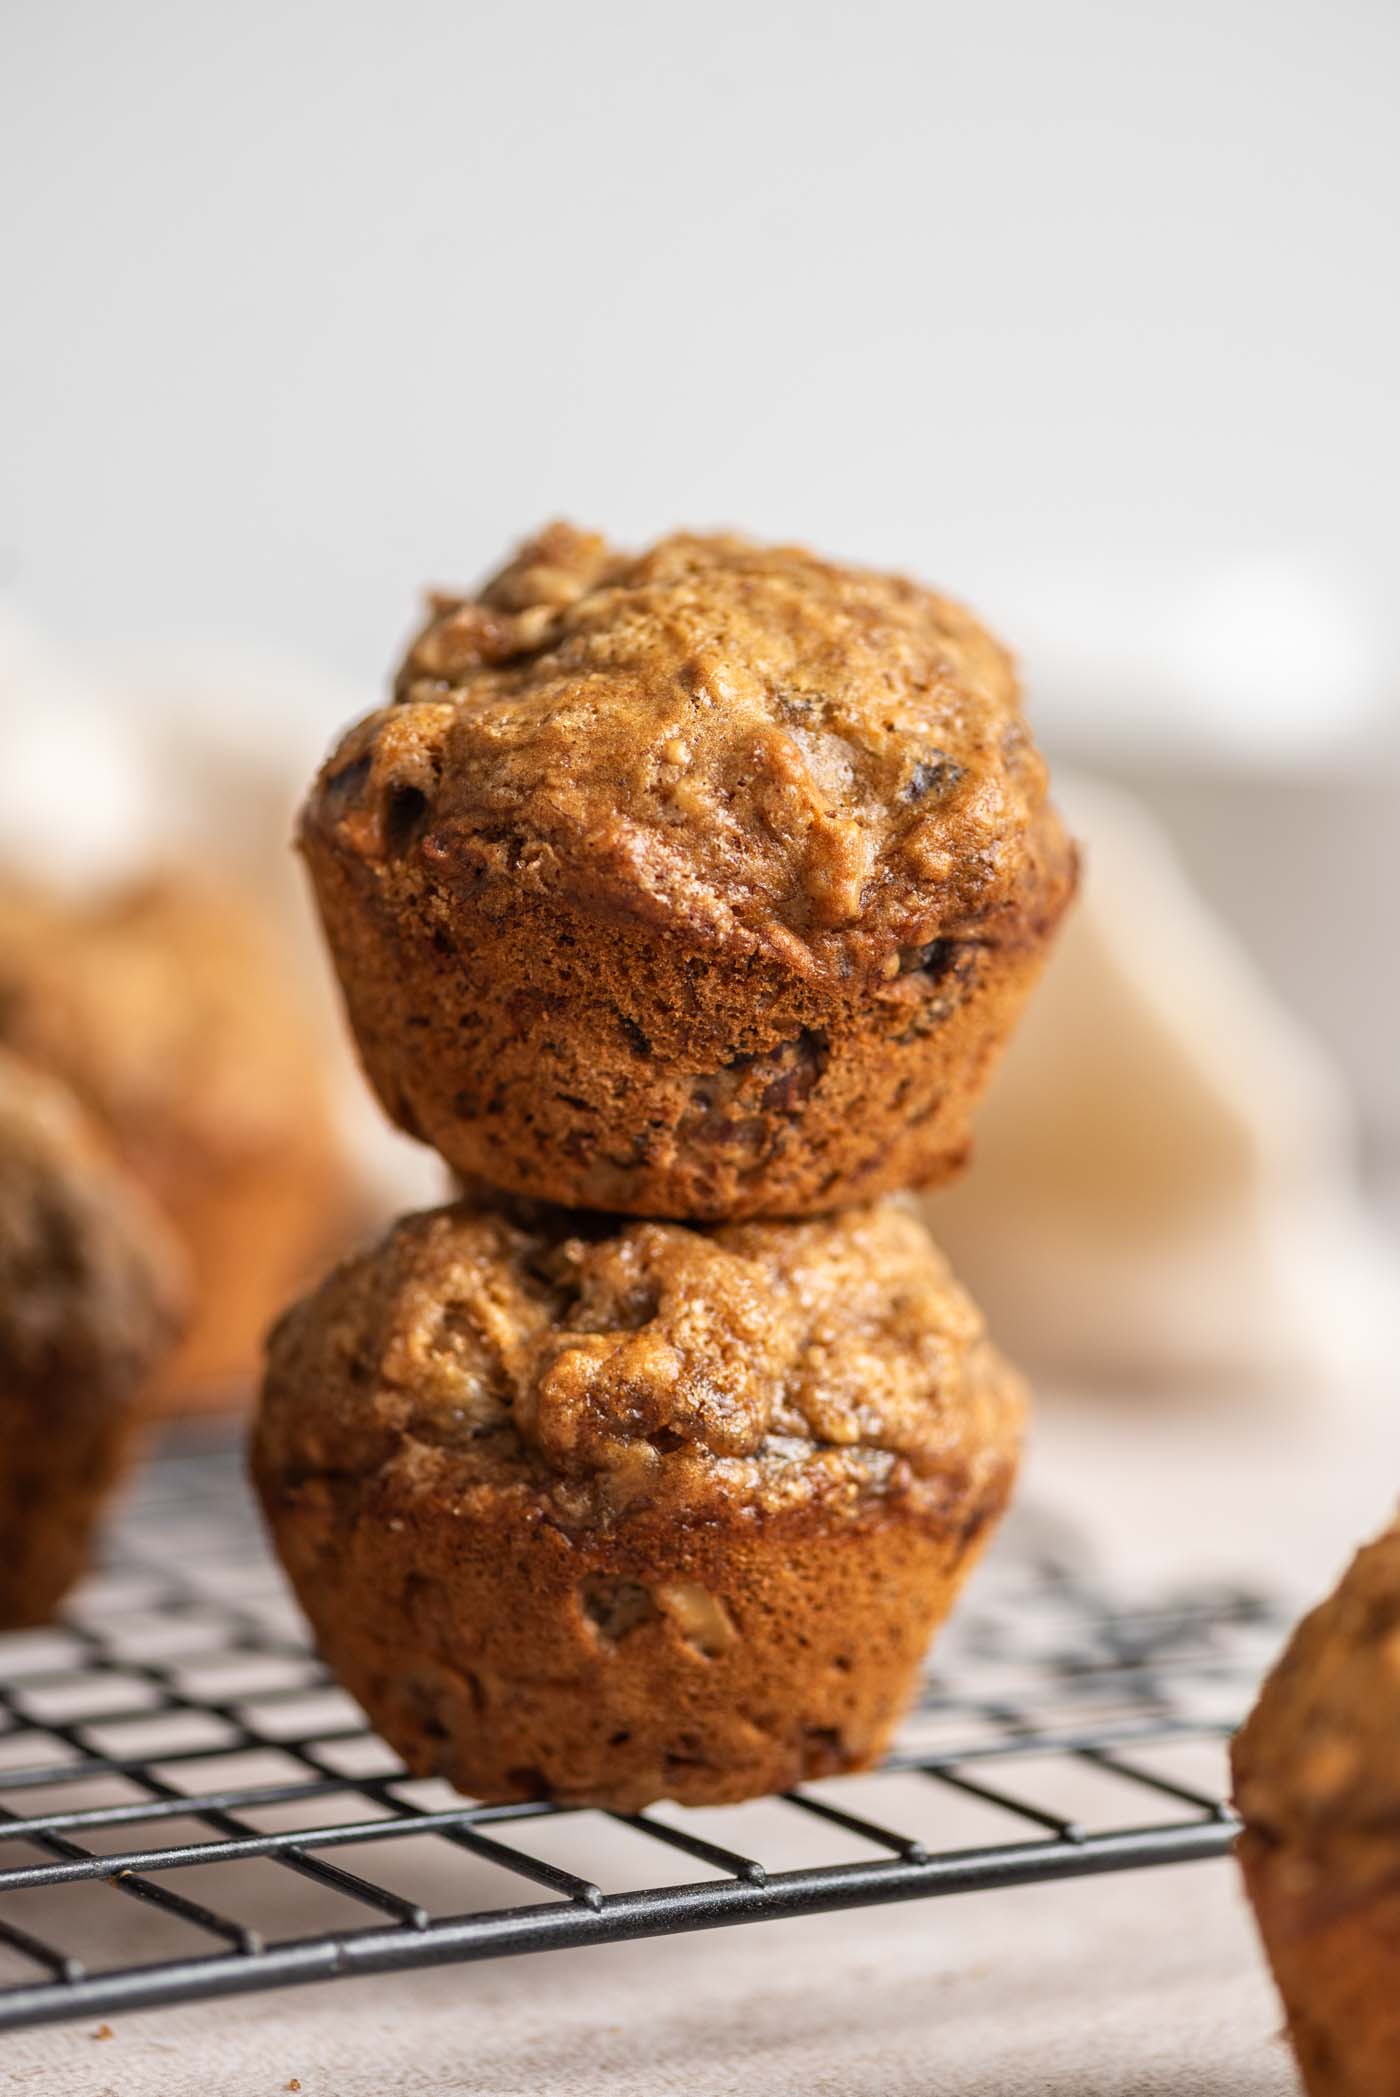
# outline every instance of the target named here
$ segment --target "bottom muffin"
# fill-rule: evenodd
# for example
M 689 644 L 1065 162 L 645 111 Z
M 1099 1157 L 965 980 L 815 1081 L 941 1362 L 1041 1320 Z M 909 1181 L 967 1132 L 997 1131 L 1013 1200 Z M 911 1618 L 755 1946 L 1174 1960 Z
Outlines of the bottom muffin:
M 879 1756 L 915 1684 L 921 1656 L 1010 1493 L 1023 1418 L 1023 1391 L 912 1214 L 896 1202 L 817 1221 L 693 1228 L 469 1201 L 402 1220 L 376 1249 L 344 1265 L 275 1328 L 254 1445 L 253 1470 L 273 1537 L 329 1664 L 411 1769 L 488 1800 L 541 1797 L 631 1810 L 663 1796 L 694 1804 L 737 1800 L 869 1763 Z
M 66 1088 L 0 1051 L 0 1630 L 45 1622 L 86 1567 L 93 1528 L 128 1448 L 139 1390 L 177 1337 L 184 1294 L 182 1260 L 168 1230 L 143 1193 L 123 1173 Z
M 1289 2033 L 1309 2097 L 1395 2097 L 1400 2090 L 1400 1714 L 1400 1522 L 1358 1554 L 1335 1593 L 1301 1623 L 1233 1747 L 1235 1796 L 1244 1825 L 1238 1849 L 1245 1882 L 1288 2017 Z

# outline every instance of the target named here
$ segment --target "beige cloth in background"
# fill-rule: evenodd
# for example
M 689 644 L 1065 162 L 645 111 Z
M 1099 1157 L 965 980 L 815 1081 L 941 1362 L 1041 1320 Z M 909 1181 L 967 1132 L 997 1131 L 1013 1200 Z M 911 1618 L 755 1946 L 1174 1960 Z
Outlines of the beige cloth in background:
M 1083 890 L 992 1086 L 978 1123 L 972 1170 L 924 1200 L 926 1218 L 1003 1343 L 1033 1370 L 1132 1389 L 1198 1378 L 1306 1391 L 1363 1369 L 1376 1345 L 1386 1265 L 1359 1194 L 1352 1113 L 1333 1068 L 1193 890 L 1161 830 L 1133 798 L 1081 776 L 1059 776 L 1056 791 L 1084 852 Z

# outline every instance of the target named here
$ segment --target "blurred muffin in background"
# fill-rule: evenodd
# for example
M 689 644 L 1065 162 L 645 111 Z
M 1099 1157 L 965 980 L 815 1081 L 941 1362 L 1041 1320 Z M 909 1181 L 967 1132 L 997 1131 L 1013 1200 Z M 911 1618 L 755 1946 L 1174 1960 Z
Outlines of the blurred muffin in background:
M 185 1245 L 193 1280 L 193 1312 L 184 1342 L 155 1380 L 148 1397 L 156 1411 L 186 1412 L 240 1403 L 269 1322 L 312 1271 L 343 1244 L 353 1218 L 351 1179 L 334 1130 L 322 1037 L 288 980 L 288 967 L 271 934 L 241 892 L 181 868 L 72 902 L 16 881 L 0 882 L 0 1043 L 64 1081 L 107 1133 L 121 1162 L 164 1210 Z
M 186 1300 L 185 1261 L 175 1233 L 150 1198 L 118 1162 L 105 1136 L 68 1087 L 0 1050 L 0 1630 L 47 1621 L 86 1566 L 92 1532 L 131 1445 L 142 1388 L 178 1338 Z
M 1299 1624 L 1232 1747 L 1234 1789 L 1243 1827 L 1237 1850 L 1244 1881 L 1287 2014 L 1288 2032 L 1309 2097 L 1393 2097 L 1400 2085 L 1400 1994 L 1395 1986 L 1400 1947 L 1400 1648 L 1400 1518 L 1398 1514 L 1387 1531 L 1359 1551 L 1334 1592 Z

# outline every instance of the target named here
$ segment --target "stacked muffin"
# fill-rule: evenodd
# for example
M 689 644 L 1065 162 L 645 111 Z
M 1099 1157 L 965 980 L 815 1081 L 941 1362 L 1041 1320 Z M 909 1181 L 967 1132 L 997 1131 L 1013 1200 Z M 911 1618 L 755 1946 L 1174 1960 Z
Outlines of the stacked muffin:
M 733 1800 L 874 1760 L 908 1698 L 924 1648 L 1011 1490 L 1023 1392 L 897 1190 L 936 1183 L 965 1161 L 970 1114 L 1074 886 L 1074 855 L 1050 807 L 1008 657 L 966 612 L 911 583 L 729 538 L 675 537 L 634 558 L 560 525 L 527 546 L 478 596 L 436 598 L 389 706 L 352 728 L 321 774 L 304 815 L 303 845 L 365 1067 L 390 1117 L 437 1148 L 468 1188 L 456 1206 L 406 1220 L 286 1316 L 273 1336 L 253 1466 L 274 1536 L 330 1663 L 412 1768 L 489 1799 L 537 1795 L 630 1809 L 655 1798 Z

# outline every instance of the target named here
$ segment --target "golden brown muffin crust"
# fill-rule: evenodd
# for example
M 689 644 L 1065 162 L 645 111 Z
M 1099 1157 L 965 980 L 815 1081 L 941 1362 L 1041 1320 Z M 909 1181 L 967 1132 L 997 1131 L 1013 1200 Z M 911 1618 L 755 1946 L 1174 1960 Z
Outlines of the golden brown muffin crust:
M 879 1494 L 896 1474 L 974 1496 L 1006 1463 L 1008 1425 L 1019 1417 L 1019 1384 L 988 1343 L 981 1319 L 910 1212 L 893 1203 L 798 1225 L 746 1224 L 703 1231 L 676 1224 L 590 1218 L 523 1205 L 507 1210 L 464 1204 L 403 1219 L 376 1251 L 343 1265 L 274 1331 L 260 1432 L 261 1461 L 285 1475 L 366 1473 L 406 1457 L 458 1488 L 477 1475 L 542 1496 L 551 1518 L 571 1527 L 663 1505 L 681 1518 L 751 1501 L 774 1511 L 834 1486 Z
M 1045 797 L 1045 770 L 1025 728 L 1010 659 L 967 612 L 915 584 L 732 538 L 674 537 L 635 558 L 556 525 L 473 599 L 440 599 L 400 678 L 400 700 L 351 729 L 325 767 L 303 814 L 302 841 L 362 1058 L 388 1113 L 468 1176 L 543 1199 L 641 1214 L 708 1219 L 812 1214 L 948 1175 L 966 1159 L 969 1117 L 1075 885 L 1075 855 Z
M 637 557 L 612 552 L 599 537 L 556 524 L 527 545 L 475 598 L 439 596 L 398 677 L 398 704 L 361 724 L 332 762 L 327 785 L 344 797 L 347 772 L 366 765 L 350 824 L 365 857 L 390 862 L 417 831 L 427 857 L 460 877 L 566 891 L 572 904 L 669 929 L 724 951 L 776 950 L 791 964 L 836 979 L 897 974 L 900 950 L 968 927 L 1006 903 L 1025 878 L 1025 836 L 1045 802 L 1046 770 L 1026 731 L 1011 658 L 964 608 L 904 578 L 839 566 L 794 547 L 765 547 L 735 536 L 674 535 Z
M 279 1551 L 331 1665 L 411 1768 L 487 1798 L 542 1796 L 630 1809 L 665 1795 L 697 1803 L 749 1797 L 876 1758 L 911 1692 L 922 1653 L 1006 1500 L 1017 1458 L 1024 1394 L 911 1216 L 892 1206 L 816 1223 L 697 1229 L 465 1204 L 407 1220 L 285 1318 L 274 1334 L 252 1462 Z

